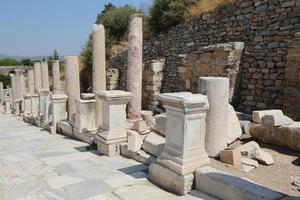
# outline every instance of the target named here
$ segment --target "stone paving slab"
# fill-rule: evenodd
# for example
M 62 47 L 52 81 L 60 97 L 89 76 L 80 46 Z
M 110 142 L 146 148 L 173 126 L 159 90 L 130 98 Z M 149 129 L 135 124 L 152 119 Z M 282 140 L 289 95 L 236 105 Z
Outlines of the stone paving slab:
M 87 151 L 86 144 L 62 135 L 51 135 L 42 129 L 23 122 L 19 117 L 14 117 L 10 115 L 4 115 L 0 114 L 0 200 L 82 200 L 144 200 L 162 200 L 190 199 L 190 197 L 197 198 L 193 196 L 178 197 L 155 186 L 148 181 L 148 166 L 144 165 L 133 160 L 119 156 L 113 157 L 100 156 L 95 150 Z

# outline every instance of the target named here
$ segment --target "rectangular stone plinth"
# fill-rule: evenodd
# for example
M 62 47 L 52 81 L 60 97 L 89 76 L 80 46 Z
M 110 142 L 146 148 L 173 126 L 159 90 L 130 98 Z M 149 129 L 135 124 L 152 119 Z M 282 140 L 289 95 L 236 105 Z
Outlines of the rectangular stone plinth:
M 92 132 L 96 131 L 95 118 L 96 118 L 95 113 L 95 105 L 96 101 L 95 99 L 85 100 L 80 99 L 76 99 L 75 112 L 75 128 L 79 131 L 83 133 L 86 132 Z
M 30 115 L 31 111 L 31 96 L 30 94 L 26 94 L 25 96 L 24 94 L 24 113 L 22 114 L 26 115 Z
M 168 93 L 159 95 L 158 100 L 162 101 L 163 105 L 166 109 L 167 116 L 166 121 L 166 141 L 165 148 L 157 160 L 157 162 L 166 167 L 181 175 L 192 173 L 199 167 L 209 163 L 209 159 L 205 149 L 205 121 L 208 105 L 207 97 L 200 94 L 194 94 L 187 92 L 182 92 L 178 93 Z
M 50 95 L 48 90 L 41 90 L 39 93 L 39 112 L 38 114 L 41 121 L 43 117 L 43 115 L 45 112 L 44 110 L 45 106 L 44 104 L 51 99 L 49 99 L 50 96 L 48 95 Z
M 57 127 L 57 123 L 61 120 L 63 120 L 67 118 L 66 105 L 66 101 L 67 103 L 68 96 L 63 94 L 53 94 L 55 95 L 51 95 L 51 99 L 52 107 L 51 105 L 52 113 L 52 119 L 51 132 L 52 134 L 56 133 Z
M 31 98 L 31 116 L 33 117 L 37 117 L 39 112 L 39 96 L 37 95 L 32 95 Z
M 126 106 L 128 102 L 131 98 L 131 93 L 123 91 L 116 90 L 112 91 L 102 91 L 97 93 L 98 97 L 102 102 L 102 118 L 103 116 L 102 123 L 103 123 L 101 128 L 98 132 L 96 137 L 96 141 L 98 146 L 98 151 L 103 154 L 111 156 L 112 155 L 118 155 L 120 151 L 119 149 L 120 143 L 126 141 L 127 136 L 126 131 Z

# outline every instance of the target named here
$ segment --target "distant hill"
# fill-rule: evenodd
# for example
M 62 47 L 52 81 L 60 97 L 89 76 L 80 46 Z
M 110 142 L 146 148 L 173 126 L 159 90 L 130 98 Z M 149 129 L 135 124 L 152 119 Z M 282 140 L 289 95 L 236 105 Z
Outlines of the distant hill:
M 0 59 L 6 58 L 10 58 L 20 61 L 24 59 L 29 59 L 33 61 L 36 60 L 41 60 L 45 58 L 46 59 L 49 57 L 47 56 L 32 56 L 34 57 L 27 56 L 29 57 L 23 56 L 14 56 L 10 55 L 0 54 Z M 63 60 L 64 56 L 60 56 L 60 60 Z

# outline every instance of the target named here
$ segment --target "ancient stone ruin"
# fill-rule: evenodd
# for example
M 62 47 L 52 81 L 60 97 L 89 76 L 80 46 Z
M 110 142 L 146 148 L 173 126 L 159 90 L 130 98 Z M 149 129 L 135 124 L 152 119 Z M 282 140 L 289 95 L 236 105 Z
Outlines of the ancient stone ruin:
M 268 14 L 270 21 L 264 21 L 266 16 L 257 17 L 266 8 L 259 5 L 266 1 L 256 1 L 250 6 L 245 2 L 235 6 L 242 17 L 237 21 L 249 19 L 241 29 L 231 28 L 233 25 L 231 13 L 219 22 L 215 20 L 221 16 L 202 15 L 200 25 L 196 29 L 203 33 L 200 37 L 207 37 L 207 41 L 197 39 L 198 35 L 194 37 L 196 42 L 187 37 L 174 54 L 167 54 L 173 47 L 169 48 L 168 37 L 164 42 L 162 34 L 156 41 L 147 41 L 143 46 L 142 15 L 136 13 L 130 17 L 128 38 L 129 44 L 128 51 L 110 60 L 105 59 L 105 27 L 101 25 L 94 25 L 92 30 L 93 38 L 93 93 L 80 93 L 79 56 L 65 56 L 65 80 L 60 80 L 59 60 L 53 61 L 51 66 L 52 74 L 50 82 L 47 62 L 35 62 L 33 67 L 25 70 L 16 69 L 15 74 L 11 74 L 11 94 L 5 98 L 3 85 L 0 84 L 0 101 L 4 108 L 3 113 L 22 117 L 24 121 L 48 131 L 51 135 L 61 134 L 83 142 L 91 149 L 96 149 L 97 155 L 118 158 L 122 156 L 137 161 L 147 168 L 148 179 L 159 187 L 180 196 L 201 192 L 211 195 L 213 199 L 289 199 L 287 194 L 251 181 L 243 176 L 253 172 L 255 179 L 259 179 L 256 168 L 270 169 L 280 161 L 271 149 L 278 148 L 299 153 L 300 149 L 300 122 L 295 121 L 299 118 L 299 54 L 299 33 L 284 33 L 293 22 L 286 22 L 297 18 L 298 31 L 300 8 L 297 0 L 297 7 L 283 2 L 276 15 L 284 16 L 282 9 L 289 9 L 285 22 L 268 22 L 273 20 L 272 14 Z M 260 23 L 263 23 L 265 33 L 260 31 L 256 34 L 253 29 L 259 29 Z M 159 48 L 155 56 L 149 54 L 149 48 Z M 178 25 L 170 34 L 189 25 Z M 276 37 L 273 32 L 278 25 L 278 32 Z M 119 64 L 120 58 L 124 58 L 119 68 L 115 66 Z M 257 14 L 248 16 L 250 10 Z M 215 23 L 219 25 L 215 28 L 210 27 Z M 271 7 L 273 1 L 269 1 L 268 6 Z

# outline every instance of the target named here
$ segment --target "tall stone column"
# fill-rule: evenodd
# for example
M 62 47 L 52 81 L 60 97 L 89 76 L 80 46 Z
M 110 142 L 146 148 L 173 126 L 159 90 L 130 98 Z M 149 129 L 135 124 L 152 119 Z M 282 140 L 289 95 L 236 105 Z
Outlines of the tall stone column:
M 41 63 L 39 62 L 34 62 L 34 89 L 36 94 L 39 94 L 37 93 L 41 90 L 42 86 L 41 70 Z
M 93 92 L 95 95 L 97 91 L 98 92 L 106 90 L 106 76 L 105 55 L 105 30 L 103 25 L 102 24 L 100 25 L 94 24 L 93 29 Z M 99 127 L 102 123 L 102 103 L 98 97 L 97 95 L 96 97 L 96 127 L 99 128 Z
M 53 90 L 53 94 L 57 94 L 61 93 L 61 89 L 60 76 L 59 60 L 53 60 L 52 63 L 52 83 L 53 87 L 52 88 Z
M 27 75 L 27 79 L 28 93 L 32 95 L 33 93 L 34 95 L 34 71 L 35 70 L 32 69 L 28 70 Z
M 1 100 L 0 101 L 1 105 L 3 105 L 5 98 L 3 84 L 4 83 L 0 82 L 0 96 Z
M 12 74 L 10 74 L 11 82 L 11 100 L 13 110 L 15 107 L 15 99 L 17 99 L 17 89 L 16 80 L 16 76 Z
M 132 93 L 132 98 L 128 104 L 127 109 L 127 114 L 129 119 L 137 119 L 141 118 L 141 112 L 142 90 L 142 66 L 143 62 L 142 57 L 142 44 L 143 40 L 142 27 L 142 15 L 138 14 L 130 15 L 130 20 L 128 40 L 129 42 L 128 56 L 127 77 L 127 90 Z
M 48 63 L 46 62 L 41 62 L 41 73 L 42 85 L 42 89 L 45 90 L 49 91 L 50 90 L 49 87 L 49 78 L 48 67 Z
M 199 77 L 199 92 L 202 94 L 207 95 L 210 106 L 207 116 L 206 121 L 206 148 L 207 152 L 210 157 L 218 157 L 221 150 L 224 150 L 227 146 L 228 115 L 228 111 L 229 105 L 228 107 L 229 93 L 229 79 L 224 77 Z
M 68 117 L 69 119 L 73 119 L 75 112 L 75 102 L 77 98 L 80 98 L 80 88 L 79 69 L 79 63 L 78 56 L 66 56 L 65 59 L 65 80 L 66 92 L 68 96 Z

